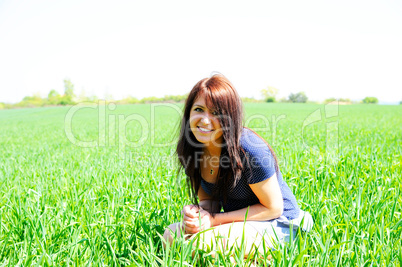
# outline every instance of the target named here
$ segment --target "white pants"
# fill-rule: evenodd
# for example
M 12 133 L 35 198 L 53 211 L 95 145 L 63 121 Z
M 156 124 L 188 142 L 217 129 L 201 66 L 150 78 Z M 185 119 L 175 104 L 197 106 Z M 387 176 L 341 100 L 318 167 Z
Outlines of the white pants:
M 314 223 L 311 215 L 307 212 L 301 210 L 298 218 L 292 220 L 288 220 L 285 216 L 281 216 L 275 219 L 267 221 L 246 221 L 247 226 L 252 227 L 264 238 L 266 246 L 272 248 L 276 248 L 277 244 L 282 243 L 289 242 L 291 238 L 294 239 L 296 235 L 298 227 L 302 230 L 308 232 L 311 230 Z

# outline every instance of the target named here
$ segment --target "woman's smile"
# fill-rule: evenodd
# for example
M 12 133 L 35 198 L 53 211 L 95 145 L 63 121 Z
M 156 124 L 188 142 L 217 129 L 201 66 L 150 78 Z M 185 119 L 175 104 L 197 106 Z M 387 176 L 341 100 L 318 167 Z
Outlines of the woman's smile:
M 198 129 L 203 133 L 209 133 L 213 131 L 212 129 L 207 129 L 200 126 L 197 126 Z

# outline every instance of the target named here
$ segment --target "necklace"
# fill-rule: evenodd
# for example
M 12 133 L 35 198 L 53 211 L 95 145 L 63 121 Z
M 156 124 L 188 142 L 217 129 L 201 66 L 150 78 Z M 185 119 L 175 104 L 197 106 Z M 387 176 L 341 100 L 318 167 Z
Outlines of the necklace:
M 215 172 L 214 167 L 218 167 L 213 165 L 214 161 L 216 164 L 216 160 L 215 162 L 217 156 L 213 156 L 209 153 L 206 150 L 204 153 L 204 159 L 206 163 L 206 166 L 204 165 L 206 167 L 208 166 L 210 170 L 209 171 L 210 175 L 214 175 Z M 213 160 L 211 166 L 211 159 Z M 218 157 L 218 161 L 219 163 L 219 159 Z
M 213 168 L 215 167 L 213 166 L 208 166 L 210 168 L 210 172 L 209 170 L 210 175 L 213 175 L 215 172 Z M 212 157 L 210 156 L 208 156 L 204 159 L 207 160 L 208 160 Z M 205 165 L 210 165 L 211 164 L 207 164 Z M 206 166 L 204 166 L 206 167 L 208 167 Z

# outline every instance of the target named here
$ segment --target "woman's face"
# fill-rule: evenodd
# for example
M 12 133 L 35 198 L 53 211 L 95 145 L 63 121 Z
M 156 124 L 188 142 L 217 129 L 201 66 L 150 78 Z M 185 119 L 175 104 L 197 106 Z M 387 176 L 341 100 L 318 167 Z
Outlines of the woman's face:
M 208 109 L 204 95 L 199 95 L 201 96 L 197 97 L 192 106 L 190 114 L 190 126 L 191 130 L 195 137 L 199 142 L 204 144 L 208 146 L 211 145 L 218 146 L 223 143 L 223 132 L 216 111 Z

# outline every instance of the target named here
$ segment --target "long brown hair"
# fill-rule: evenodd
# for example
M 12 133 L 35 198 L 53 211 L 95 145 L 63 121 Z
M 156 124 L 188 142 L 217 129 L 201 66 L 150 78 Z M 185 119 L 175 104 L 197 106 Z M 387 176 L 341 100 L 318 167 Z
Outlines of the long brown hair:
M 221 157 L 226 154 L 230 160 L 228 168 L 219 171 L 217 185 L 219 191 L 223 190 L 223 196 L 227 195 L 227 189 L 232 182 L 230 178 L 232 176 L 236 182 L 239 179 L 243 168 L 240 156 L 240 138 L 242 130 L 243 114 L 242 102 L 234 87 L 226 77 L 220 74 L 216 74 L 210 77 L 202 79 L 195 85 L 189 94 L 185 104 L 183 117 L 181 123 L 180 135 L 176 150 L 180 164 L 180 169 L 184 169 L 186 174 L 189 187 L 194 203 L 197 203 L 197 193 L 200 186 L 201 180 L 199 165 L 199 157 L 202 152 L 202 144 L 196 139 L 191 130 L 189 121 L 191 109 L 197 97 L 202 96 L 206 98 L 207 105 L 219 113 L 218 118 L 222 129 L 224 142 L 221 153 Z M 214 194 L 215 198 L 219 197 Z

